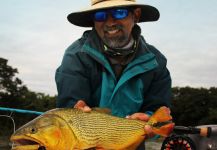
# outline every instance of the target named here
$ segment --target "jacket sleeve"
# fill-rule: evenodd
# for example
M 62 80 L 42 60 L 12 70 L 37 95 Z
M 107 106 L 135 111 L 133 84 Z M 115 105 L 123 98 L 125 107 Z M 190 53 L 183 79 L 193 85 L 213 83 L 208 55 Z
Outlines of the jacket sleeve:
M 153 78 L 150 85 L 149 89 L 145 92 L 144 97 L 145 101 L 142 107 L 142 110 L 140 110 L 144 112 L 149 111 L 153 111 L 153 112 L 160 107 L 163 106 L 171 107 L 171 101 L 172 95 L 171 82 L 172 84 L 170 73 L 166 65 L 167 65 L 167 61 L 165 57 L 157 50 L 153 47 L 151 47 L 156 56 L 157 61 L 158 63 L 158 67 L 154 70 L 153 74 Z
M 57 107 L 73 107 L 77 101 L 77 100 L 82 99 L 84 100 L 89 99 L 90 95 L 90 85 L 89 83 L 87 70 L 82 62 L 82 60 L 78 54 L 79 52 L 77 53 L 73 52 L 73 49 L 79 49 L 78 45 L 77 47 L 69 47 L 66 51 L 63 58 L 61 65 L 57 68 L 55 76 L 55 79 L 57 87 L 58 94 L 57 99 Z

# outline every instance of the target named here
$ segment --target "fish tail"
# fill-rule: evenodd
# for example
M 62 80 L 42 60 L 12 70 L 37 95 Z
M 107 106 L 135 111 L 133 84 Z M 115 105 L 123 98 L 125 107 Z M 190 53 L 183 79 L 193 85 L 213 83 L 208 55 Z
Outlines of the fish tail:
M 173 129 L 175 124 L 172 121 L 172 116 L 170 115 L 170 111 L 167 107 L 163 106 L 164 107 L 160 107 L 151 117 L 150 116 L 149 123 L 151 123 L 153 132 L 156 134 L 166 137 L 169 136 Z

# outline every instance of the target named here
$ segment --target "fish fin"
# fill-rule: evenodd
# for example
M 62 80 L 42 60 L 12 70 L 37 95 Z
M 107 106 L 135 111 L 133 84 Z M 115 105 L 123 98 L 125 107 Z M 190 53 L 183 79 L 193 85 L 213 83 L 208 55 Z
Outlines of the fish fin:
M 152 129 L 154 133 L 165 137 L 168 137 L 171 133 L 172 132 L 175 125 L 174 123 L 170 123 L 168 124 L 167 124 L 159 128 L 154 127 L 153 129 Z
M 150 117 L 149 121 L 154 122 L 152 123 L 163 122 L 172 120 L 172 116 L 170 115 L 170 111 L 167 107 L 163 106 L 161 107 Z
M 152 125 L 153 128 L 152 129 L 154 133 L 165 137 L 169 136 L 169 135 L 172 131 L 174 127 L 175 124 L 172 121 L 172 116 L 170 115 L 170 111 L 167 107 L 163 106 L 159 108 L 150 118 L 148 122 Z
M 91 108 L 91 109 L 100 113 L 111 114 L 111 110 L 108 108 L 104 108 L 95 107 Z

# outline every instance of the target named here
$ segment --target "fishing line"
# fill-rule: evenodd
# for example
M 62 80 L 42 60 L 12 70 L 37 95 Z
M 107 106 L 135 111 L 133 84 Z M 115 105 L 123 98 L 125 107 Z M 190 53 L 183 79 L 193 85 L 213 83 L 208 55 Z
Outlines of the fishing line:
M 13 125 L 13 133 L 15 133 L 16 127 L 15 121 L 14 120 L 12 116 L 13 112 L 12 111 L 10 115 L 0 115 L 0 117 L 6 117 L 10 119 L 12 121 Z M 14 147 L 14 143 L 12 143 L 11 147 L 13 148 Z
M 10 119 L 11 119 L 11 120 L 13 124 L 13 133 L 14 133 L 16 129 L 16 125 L 14 120 L 12 116 L 13 112 L 12 111 L 10 115 L 0 115 L 0 117 L 6 117 Z

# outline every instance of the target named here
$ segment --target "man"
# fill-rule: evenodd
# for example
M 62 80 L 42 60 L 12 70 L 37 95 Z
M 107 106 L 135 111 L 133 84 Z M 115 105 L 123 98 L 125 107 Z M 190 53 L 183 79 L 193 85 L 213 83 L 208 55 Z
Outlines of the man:
M 93 27 L 92 30 L 84 32 L 83 36 L 72 44 L 66 51 L 62 63 L 56 72 L 56 81 L 58 92 L 57 107 L 74 107 L 89 111 L 91 107 L 105 107 L 111 109 L 113 115 L 123 117 L 148 121 L 149 117 L 155 110 L 161 106 L 170 106 L 171 90 L 171 78 L 168 70 L 166 66 L 166 58 L 154 47 L 146 43 L 142 35 L 140 35 L 141 30 L 137 23 L 141 22 L 156 21 L 159 17 L 159 13 L 157 9 L 151 6 L 137 3 L 133 0 L 91 0 L 91 7 L 85 10 L 79 12 L 75 12 L 68 15 L 68 19 L 72 24 L 83 27 Z M 147 133 L 151 132 L 150 127 L 146 127 Z

